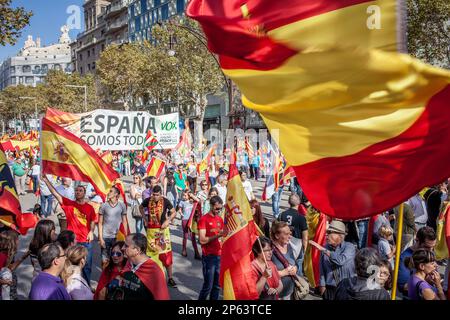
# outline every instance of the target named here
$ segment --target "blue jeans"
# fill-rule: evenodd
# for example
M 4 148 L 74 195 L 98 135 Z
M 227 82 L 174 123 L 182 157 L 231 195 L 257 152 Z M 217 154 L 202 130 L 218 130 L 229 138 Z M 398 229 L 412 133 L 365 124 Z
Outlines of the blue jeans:
M 272 196 L 272 208 L 275 219 L 277 219 L 279 215 L 279 206 L 281 199 L 281 195 L 283 191 L 283 187 L 280 187 L 277 192 L 275 192 Z
M 216 184 L 216 177 L 209 177 L 210 183 L 212 187 Z
M 38 188 L 38 183 L 39 179 L 38 179 L 39 177 L 35 175 L 33 175 L 31 176 L 33 183 L 33 193 L 37 193 L 36 192 Z
M 92 243 L 85 242 L 83 243 L 77 243 L 81 245 L 82 245 L 88 249 L 88 254 L 86 264 L 83 269 L 82 272 L 83 278 L 88 282 L 86 283 L 90 284 L 91 273 L 92 269 L 93 255 L 93 247 Z
M 141 233 L 141 231 L 142 231 L 144 227 L 144 223 L 143 218 L 134 218 L 136 222 L 136 233 Z
M 220 292 L 219 280 L 220 272 L 220 256 L 210 255 L 204 256 L 203 254 L 202 259 L 202 269 L 204 280 L 203 286 L 200 292 L 199 296 L 199 300 L 206 300 L 209 294 L 211 300 L 218 300 Z
M 51 195 L 45 196 L 41 194 L 40 196 L 41 206 L 41 213 L 46 217 L 50 216 L 52 211 L 53 195 Z
M 368 225 L 369 221 L 366 219 L 364 220 L 358 221 L 357 223 L 359 234 L 358 245 L 358 249 L 360 249 L 366 247 L 368 234 Z

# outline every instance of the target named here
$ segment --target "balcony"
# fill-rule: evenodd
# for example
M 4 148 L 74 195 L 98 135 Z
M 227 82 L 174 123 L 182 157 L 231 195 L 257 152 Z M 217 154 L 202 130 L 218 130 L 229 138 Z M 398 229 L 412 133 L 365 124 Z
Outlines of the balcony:
M 118 15 L 128 9 L 128 6 L 131 1 L 129 0 L 117 0 L 119 1 L 114 1 L 112 4 L 108 5 L 105 12 L 104 17 L 106 19 L 112 18 Z
M 105 34 L 109 34 L 117 31 L 127 26 L 128 24 L 128 20 L 126 19 L 122 19 L 111 23 L 108 23 L 106 27 L 106 31 Z

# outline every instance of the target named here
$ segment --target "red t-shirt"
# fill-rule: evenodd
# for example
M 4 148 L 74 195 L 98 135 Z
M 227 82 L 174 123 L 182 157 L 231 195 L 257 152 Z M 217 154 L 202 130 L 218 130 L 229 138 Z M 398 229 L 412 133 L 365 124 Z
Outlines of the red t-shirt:
M 224 223 L 223 219 L 219 216 L 213 216 L 209 213 L 208 213 L 201 217 L 198 223 L 198 230 L 206 230 L 206 237 L 211 237 L 217 235 L 224 227 Z M 203 255 L 212 255 L 221 256 L 221 244 L 217 238 L 207 244 L 202 245 L 202 249 Z
M 6 253 L 4 252 L 0 252 L 0 269 L 4 268 L 5 266 L 6 268 L 6 265 L 8 257 Z
M 67 229 L 73 231 L 75 234 L 77 242 L 82 243 L 87 242 L 87 237 L 90 230 L 91 221 L 95 221 L 95 212 L 93 207 L 87 203 L 81 204 L 64 197 L 62 197 L 63 201 L 62 208 L 65 213 L 67 221 Z

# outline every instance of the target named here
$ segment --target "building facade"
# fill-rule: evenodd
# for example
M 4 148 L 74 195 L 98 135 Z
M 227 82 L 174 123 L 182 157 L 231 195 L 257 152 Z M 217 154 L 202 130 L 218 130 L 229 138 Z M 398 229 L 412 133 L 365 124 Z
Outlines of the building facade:
M 6 59 L 2 64 L 0 68 L 0 91 L 9 86 L 15 86 L 21 84 L 29 86 L 34 86 L 43 81 L 49 70 L 55 69 L 58 70 L 63 70 L 69 74 L 71 71 L 71 63 L 70 38 L 68 34 L 69 30 L 67 26 L 61 27 L 61 35 L 59 39 L 59 43 L 41 47 L 41 38 L 36 38 L 35 42 L 32 36 L 28 36 L 23 47 L 17 56 Z
M 129 39 L 131 42 L 136 41 L 151 40 L 151 30 L 153 26 L 159 22 L 167 20 L 171 17 L 177 15 L 183 15 L 188 1 L 186 0 L 134 0 L 129 4 L 128 11 L 128 19 Z

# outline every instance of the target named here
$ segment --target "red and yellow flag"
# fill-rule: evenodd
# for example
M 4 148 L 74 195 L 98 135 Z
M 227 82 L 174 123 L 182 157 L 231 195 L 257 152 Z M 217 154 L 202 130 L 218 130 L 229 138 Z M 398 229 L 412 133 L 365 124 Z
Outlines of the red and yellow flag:
M 327 219 L 326 215 L 322 214 L 311 208 L 307 210 L 306 218 L 308 227 L 309 240 L 310 239 L 321 245 L 325 245 L 326 241 L 326 237 Z M 320 259 L 321 252 L 315 247 L 309 244 L 305 253 L 304 263 L 303 263 L 305 274 L 307 277 L 309 282 L 313 288 L 319 286 L 320 275 L 320 271 L 319 267 Z
M 153 176 L 159 179 L 165 167 L 165 162 L 159 158 L 153 157 L 150 162 L 147 168 L 147 176 Z
M 211 159 L 214 154 L 217 147 L 217 144 L 214 144 L 210 149 L 205 157 L 198 165 L 198 174 L 200 174 L 208 169 L 211 162 Z
M 251 271 L 251 256 L 252 247 L 258 236 L 258 230 L 254 222 L 250 206 L 244 190 L 242 184 L 236 165 L 231 163 L 228 179 L 227 192 L 226 212 L 224 221 L 225 227 L 228 233 L 223 242 L 222 249 L 220 275 L 220 282 L 223 289 L 223 295 L 225 300 L 249 300 L 258 298 L 258 294 L 256 288 L 256 284 L 248 275 Z
M 42 131 L 41 135 L 42 151 L 42 162 L 43 174 L 51 174 L 62 177 L 68 177 L 78 181 L 90 182 L 93 186 L 97 194 L 104 200 L 115 180 L 119 178 L 119 174 L 106 164 L 103 160 L 86 142 L 47 119 L 45 117 L 42 121 Z
M 450 167 L 446 164 L 450 156 L 450 72 L 427 65 L 405 54 L 397 53 L 405 48 L 402 11 L 402 1 L 392 0 L 291 0 L 281 1 L 265 0 L 243 1 L 192 0 L 187 7 L 187 15 L 199 21 L 207 37 L 210 50 L 219 55 L 222 69 L 240 88 L 244 105 L 260 113 L 269 129 L 278 129 L 280 149 L 294 170 L 306 195 L 313 205 L 328 215 L 348 220 L 363 218 L 394 207 L 426 186 L 438 183 L 450 176 Z

